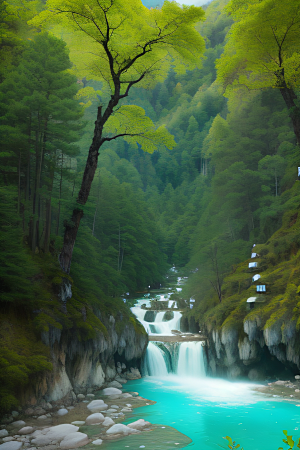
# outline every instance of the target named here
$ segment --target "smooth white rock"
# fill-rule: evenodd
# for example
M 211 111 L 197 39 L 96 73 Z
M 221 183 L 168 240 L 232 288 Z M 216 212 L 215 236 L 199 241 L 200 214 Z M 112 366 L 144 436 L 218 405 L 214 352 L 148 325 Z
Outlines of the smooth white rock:
M 67 435 L 60 443 L 60 447 L 63 448 L 67 449 L 76 448 L 84 446 L 89 443 L 88 437 L 86 434 L 79 432 L 75 432 Z
M 85 421 L 75 421 L 70 423 L 73 425 L 81 426 L 85 424 Z
M 101 445 L 103 441 L 100 439 L 98 439 L 94 441 L 93 440 L 92 444 L 97 445 Z
M 108 409 L 108 405 L 102 400 L 94 400 L 88 404 L 87 407 L 91 412 L 95 412 L 104 411 Z
M 85 395 L 83 394 L 78 394 L 77 397 L 79 399 L 85 399 Z
M 67 414 L 68 414 L 69 411 L 67 409 L 63 408 L 61 410 L 60 408 L 57 412 L 57 413 L 59 416 L 63 416 Z
M 111 418 L 107 417 L 106 417 L 102 424 L 102 426 L 106 427 L 114 425 L 115 423 Z
M 43 430 L 37 430 L 34 434 L 36 437 L 30 442 L 38 447 L 41 446 L 50 444 L 53 440 L 56 443 L 62 441 L 68 434 L 74 433 L 78 431 L 79 427 L 69 424 L 63 424 L 52 427 Z M 41 431 L 38 434 L 37 431 Z
M 131 428 L 123 424 L 116 424 L 114 425 L 106 431 L 106 434 L 112 435 L 113 434 L 120 434 L 127 435 L 132 434 L 139 433 L 139 431 Z
M 99 424 L 103 422 L 105 418 L 104 417 L 101 413 L 94 413 L 87 417 L 85 421 L 86 425 L 94 425 Z
M 26 425 L 26 423 L 24 421 L 20 420 L 19 421 L 15 421 L 11 423 L 12 426 L 17 427 L 22 427 Z
M 117 412 L 117 409 L 109 408 L 111 409 L 106 410 L 105 413 L 108 413 L 106 414 Z
M 0 429 L 0 438 L 8 436 L 9 433 L 8 432 L 6 429 L 2 429 L 1 431 Z
M 132 407 L 132 405 L 130 404 L 126 404 L 127 407 Z
M 121 395 L 121 398 L 128 398 L 132 397 L 132 395 L 128 393 L 125 393 Z
M 44 420 L 48 418 L 46 415 L 42 415 L 36 418 L 39 420 Z
M 151 423 L 144 420 L 144 419 L 140 419 L 127 425 L 128 427 L 138 430 L 144 429 L 143 428 L 151 425 Z
M 122 391 L 119 389 L 112 387 L 107 388 L 103 389 L 103 394 L 108 396 L 113 395 L 118 395 L 122 394 Z
M 110 408 L 119 409 L 119 406 L 117 405 L 111 405 Z
M 3 442 L 9 442 L 15 439 L 11 436 L 8 436 L 3 438 Z
M 300 379 L 300 375 L 295 375 L 295 379 L 299 380 Z
M 5 443 L 0 445 L 0 450 L 18 450 L 22 447 L 23 443 L 21 442 L 15 441 L 11 441 L 9 442 L 5 442 Z
M 33 433 L 34 429 L 33 427 L 29 426 L 21 428 L 18 432 L 20 435 L 25 435 Z
M 95 394 L 87 394 L 86 398 L 87 397 L 90 398 L 94 398 L 95 396 Z

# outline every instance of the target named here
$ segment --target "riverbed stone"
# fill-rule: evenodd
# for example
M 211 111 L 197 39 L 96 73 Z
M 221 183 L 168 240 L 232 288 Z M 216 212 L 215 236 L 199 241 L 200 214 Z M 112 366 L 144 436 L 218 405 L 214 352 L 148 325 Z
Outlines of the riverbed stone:
M 12 426 L 17 428 L 18 427 L 20 428 L 26 425 L 26 423 L 24 421 L 20 420 L 19 421 L 15 421 L 11 423 Z
M 64 449 L 71 449 L 80 447 L 84 446 L 89 443 L 88 437 L 86 434 L 79 432 L 74 432 L 65 436 L 63 440 L 60 443 L 60 447 Z
M 104 421 L 102 422 L 102 426 L 107 427 L 114 425 L 115 423 L 110 417 L 106 417 Z
M 68 414 L 69 411 L 65 408 L 62 408 L 58 410 L 57 413 L 59 416 L 63 416 L 67 414 Z
M 88 404 L 87 407 L 91 412 L 97 412 L 104 411 L 108 409 L 108 405 L 102 400 L 94 400 Z
M 2 429 L 1 431 L 0 429 L 0 438 L 2 438 L 8 436 L 9 433 L 8 432 L 6 429 Z
M 122 391 L 119 389 L 112 387 L 107 388 L 103 389 L 103 395 L 107 396 L 118 395 L 122 394 Z
M 121 395 L 121 398 L 129 398 L 134 397 L 132 395 L 128 393 L 125 393 Z
M 146 427 L 151 426 L 151 423 L 142 419 L 140 419 L 127 425 L 129 427 L 137 430 L 141 430 Z
M 62 441 L 67 435 L 78 432 L 79 427 L 69 424 L 61 424 L 56 426 L 48 428 L 41 430 L 37 430 L 33 433 L 34 437 L 30 443 L 38 447 L 48 445 Z M 69 448 L 75 448 L 74 446 Z
M 81 426 L 85 424 L 85 421 L 75 421 L 71 422 L 72 425 Z
M 86 425 L 96 425 L 102 423 L 105 419 L 103 415 L 104 414 L 98 413 L 94 413 L 87 417 L 85 421 Z
M 104 441 L 100 439 L 96 439 L 98 440 L 92 441 L 92 444 L 97 445 L 101 445 L 103 442 Z
M 34 429 L 33 427 L 29 426 L 21 428 L 18 432 L 18 434 L 23 435 L 28 435 L 33 433 Z
M 46 415 L 42 415 L 38 417 L 37 416 L 37 420 L 46 420 L 48 417 Z
M 7 436 L 3 438 L 3 442 L 9 442 L 15 439 L 14 438 L 14 437 L 11 436 Z
M 127 435 L 137 433 L 139 433 L 139 431 L 129 427 L 123 424 L 116 424 L 114 425 L 106 431 L 106 434 L 111 435 L 118 434 Z
M 22 447 L 23 443 L 18 441 L 11 441 L 9 442 L 5 442 L 5 443 L 0 445 L 0 450 L 18 450 Z

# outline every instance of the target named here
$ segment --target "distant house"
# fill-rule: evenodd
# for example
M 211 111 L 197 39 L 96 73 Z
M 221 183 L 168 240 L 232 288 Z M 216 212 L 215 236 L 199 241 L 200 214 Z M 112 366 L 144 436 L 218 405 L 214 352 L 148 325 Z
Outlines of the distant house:
M 261 275 L 260 274 L 256 274 L 252 277 L 252 281 L 254 282 L 261 278 Z
M 247 299 L 247 303 L 250 309 L 253 309 L 256 303 L 261 303 L 265 302 L 265 299 L 263 298 L 255 297 L 251 297 Z
M 258 267 L 258 263 L 256 262 L 250 262 L 248 266 L 250 268 L 254 268 Z
M 256 287 L 256 291 L 257 293 L 266 292 L 266 285 L 257 285 Z

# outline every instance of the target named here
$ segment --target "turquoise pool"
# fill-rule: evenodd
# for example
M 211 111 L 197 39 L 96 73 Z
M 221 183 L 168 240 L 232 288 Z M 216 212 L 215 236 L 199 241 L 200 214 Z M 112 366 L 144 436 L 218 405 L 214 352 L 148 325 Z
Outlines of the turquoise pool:
M 276 450 L 281 446 L 288 448 L 282 441 L 283 435 L 282 430 L 286 429 L 295 437 L 300 437 L 300 403 L 283 401 L 278 398 L 267 397 L 263 394 L 253 391 L 254 384 L 235 382 L 211 378 L 184 378 L 174 375 L 169 375 L 163 378 L 146 377 L 136 381 L 130 381 L 123 387 L 130 391 L 137 391 L 141 396 L 156 401 L 155 405 L 135 409 L 135 417 L 174 427 L 191 438 L 194 441 L 185 448 L 192 447 L 196 450 L 207 450 L 227 448 L 227 442 L 221 437 L 229 435 L 246 450 Z

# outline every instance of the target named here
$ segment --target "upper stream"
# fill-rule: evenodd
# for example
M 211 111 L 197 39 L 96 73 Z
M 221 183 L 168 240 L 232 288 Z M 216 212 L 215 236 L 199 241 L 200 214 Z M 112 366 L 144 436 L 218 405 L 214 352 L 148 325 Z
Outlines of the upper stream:
M 135 415 L 137 419 L 142 418 L 151 422 L 174 427 L 194 441 L 185 448 L 193 447 L 198 450 L 227 449 L 227 441 L 222 438 L 226 435 L 230 436 L 246 450 L 275 450 L 284 445 L 282 441 L 283 435 L 282 430 L 287 430 L 295 438 L 300 437 L 300 405 L 293 401 L 289 402 L 257 392 L 253 388 L 259 384 L 247 382 L 233 382 L 206 376 L 205 352 L 201 342 L 187 342 L 178 343 L 160 342 L 150 342 L 142 365 L 143 379 L 131 381 L 125 387 L 130 391 L 137 391 L 141 396 L 156 401 L 155 405 L 138 408 Z M 181 312 L 175 311 L 171 320 L 166 320 L 165 312 L 156 313 L 154 322 L 145 321 L 146 310 L 140 308 L 141 303 L 146 303 L 145 299 L 140 299 L 132 310 L 150 335 L 172 336 L 171 330 L 180 330 Z

